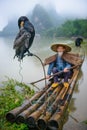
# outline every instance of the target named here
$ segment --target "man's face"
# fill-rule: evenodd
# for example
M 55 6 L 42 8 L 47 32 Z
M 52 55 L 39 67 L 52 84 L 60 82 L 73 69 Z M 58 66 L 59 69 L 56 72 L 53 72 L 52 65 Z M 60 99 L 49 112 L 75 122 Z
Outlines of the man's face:
M 65 48 L 61 46 L 60 45 L 57 49 L 57 52 L 64 52 L 65 50 Z

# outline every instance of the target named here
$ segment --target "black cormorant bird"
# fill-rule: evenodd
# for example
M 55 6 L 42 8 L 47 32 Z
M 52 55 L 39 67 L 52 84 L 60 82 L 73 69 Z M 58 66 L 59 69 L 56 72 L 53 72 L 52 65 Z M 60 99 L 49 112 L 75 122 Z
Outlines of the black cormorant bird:
M 19 60 L 23 59 L 25 53 L 28 52 L 28 55 L 32 55 L 29 51 L 30 48 L 33 42 L 35 35 L 35 31 L 34 27 L 27 17 L 25 16 L 21 16 L 18 20 L 19 32 L 16 37 L 15 39 L 13 48 L 15 49 L 15 56 L 17 56 Z
M 77 47 L 81 47 L 81 43 L 83 42 L 83 38 L 81 37 L 77 37 L 75 41 L 75 46 Z

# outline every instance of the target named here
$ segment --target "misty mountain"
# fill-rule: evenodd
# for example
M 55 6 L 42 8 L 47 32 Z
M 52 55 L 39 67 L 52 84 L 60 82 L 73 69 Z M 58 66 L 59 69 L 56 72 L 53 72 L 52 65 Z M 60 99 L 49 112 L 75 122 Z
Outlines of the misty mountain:
M 54 8 L 51 8 L 47 10 L 48 14 L 49 15 L 54 27 L 57 27 L 64 23 L 66 20 L 66 18 L 62 16 L 59 15 Z
M 64 19 L 58 15 L 55 9 L 46 9 L 41 6 L 42 5 L 37 4 L 34 8 L 31 15 L 29 14 L 27 14 L 28 17 L 35 27 L 36 33 L 42 34 L 41 33 L 56 26 L 58 27 L 60 25 L 64 22 Z M 16 18 L 14 19 L 8 23 L 8 25 L 4 28 L 2 32 L 0 32 L 0 35 L 4 36 L 8 35 L 6 36 L 11 35 L 16 35 L 18 31 L 18 27 L 17 23 L 18 19 Z
M 34 9 L 32 14 L 32 18 L 31 19 L 35 27 L 37 33 L 41 33 L 41 32 L 45 31 L 54 27 L 57 27 L 64 23 L 65 19 L 65 18 L 62 17 L 58 15 L 58 14 L 54 8 L 46 9 L 47 8 L 44 9 L 41 5 L 37 4 Z
M 9 22 L 7 26 L 5 27 L 4 27 L 3 31 L 0 32 L 0 35 L 3 36 L 11 36 L 17 34 L 18 31 L 17 18 Z
M 40 33 L 43 31 L 45 31 L 45 30 L 50 28 L 53 27 L 53 24 L 48 13 L 47 12 L 42 6 L 38 4 L 39 5 L 36 5 L 34 9 L 32 14 L 32 18 L 31 18 L 34 25 L 37 33 L 41 32 Z

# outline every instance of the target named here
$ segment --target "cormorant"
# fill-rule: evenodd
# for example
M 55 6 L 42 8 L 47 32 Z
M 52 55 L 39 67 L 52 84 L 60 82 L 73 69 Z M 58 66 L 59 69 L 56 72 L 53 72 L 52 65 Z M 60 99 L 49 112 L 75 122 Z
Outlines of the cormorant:
M 18 20 L 19 32 L 16 37 L 14 43 L 13 49 L 15 49 L 15 56 L 17 56 L 19 60 L 23 59 L 25 53 L 28 52 L 28 55 L 32 55 L 33 54 L 29 52 L 29 50 L 33 42 L 35 35 L 35 31 L 34 27 L 27 17 L 25 16 L 21 16 Z
M 83 42 L 83 38 L 79 37 L 77 37 L 75 41 L 75 46 L 77 47 L 81 47 L 81 43 Z

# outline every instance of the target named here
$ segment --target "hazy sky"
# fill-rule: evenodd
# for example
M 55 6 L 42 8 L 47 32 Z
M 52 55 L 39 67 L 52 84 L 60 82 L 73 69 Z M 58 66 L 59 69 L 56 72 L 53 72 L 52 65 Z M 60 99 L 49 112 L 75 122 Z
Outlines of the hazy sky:
M 35 5 L 39 3 L 44 6 L 47 6 L 49 8 L 51 6 L 53 6 L 60 15 L 65 16 L 71 16 L 83 18 L 87 18 L 87 0 L 0 0 L 0 30 L 5 26 L 7 25 L 5 24 L 9 23 L 7 22 L 13 18 L 18 17 L 21 15 L 25 15 L 29 12 L 31 12 Z

